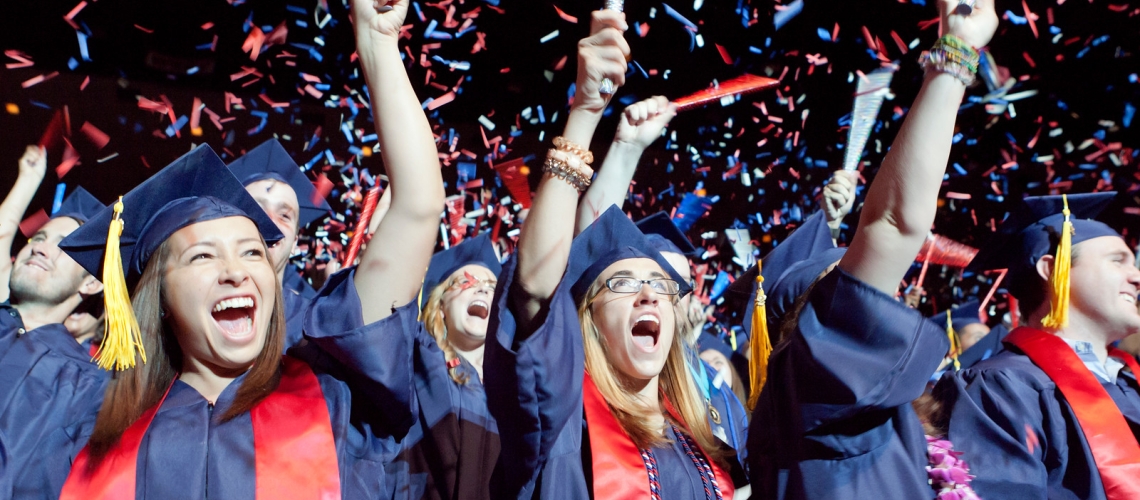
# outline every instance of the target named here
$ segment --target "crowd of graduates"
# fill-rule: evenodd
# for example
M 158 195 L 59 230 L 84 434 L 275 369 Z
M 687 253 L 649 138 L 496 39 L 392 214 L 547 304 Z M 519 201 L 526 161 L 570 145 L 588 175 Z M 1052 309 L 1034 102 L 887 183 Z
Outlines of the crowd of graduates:
M 356 259 L 313 286 L 288 263 L 300 231 L 331 208 L 277 140 L 268 141 L 226 165 L 208 143 L 198 146 L 108 204 L 76 187 L 15 256 L 0 263 L 0 475 L 0 498 L 275 498 L 824 499 L 1125 499 L 1140 498 L 1140 364 L 1114 345 L 1140 330 L 1140 269 L 1120 234 L 1094 219 L 1114 193 L 1083 193 L 1025 198 L 969 266 L 975 270 L 1003 269 L 1020 313 L 990 330 L 979 316 L 977 301 L 959 305 L 934 318 L 923 317 L 898 287 L 928 236 L 950 154 L 957 112 L 999 21 L 991 0 L 937 2 L 943 36 L 921 59 L 926 78 L 888 154 L 867 191 L 851 245 L 837 247 L 838 224 L 855 206 L 857 175 L 836 171 L 822 193 L 820 209 L 730 287 L 743 319 L 743 334 L 727 339 L 719 328 L 705 328 L 706 311 L 692 296 L 694 246 L 666 212 L 633 222 L 621 208 L 641 155 L 666 129 L 677 107 L 661 96 L 625 107 L 610 152 L 595 173 L 589 143 L 627 73 L 626 18 L 618 9 L 593 12 L 589 36 L 579 41 L 575 93 L 562 135 L 552 138 L 522 231 L 510 246 L 483 233 L 434 254 L 444 193 L 435 138 L 401 61 L 400 36 L 409 1 L 353 0 L 353 26 L 388 182 L 365 231 L 371 237 Z M 8 249 L 46 169 L 44 150 L 31 145 L 19 162 L 19 177 L 0 207 L 0 247 Z

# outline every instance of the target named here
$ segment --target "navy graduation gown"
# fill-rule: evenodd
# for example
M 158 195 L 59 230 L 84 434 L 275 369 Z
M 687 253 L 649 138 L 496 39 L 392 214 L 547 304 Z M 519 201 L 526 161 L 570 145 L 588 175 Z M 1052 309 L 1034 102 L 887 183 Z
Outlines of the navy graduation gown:
M 412 423 L 409 410 L 414 398 L 411 374 L 412 340 L 417 311 L 415 302 L 396 309 L 389 318 L 364 326 L 358 297 L 352 279 L 354 268 L 338 274 L 320 294 L 306 317 L 306 325 L 321 324 L 321 328 L 306 329 L 306 343 L 290 352 L 311 365 L 327 402 L 340 472 L 343 498 L 386 498 L 392 495 L 391 487 L 384 482 L 384 468 L 399 451 L 398 440 L 406 434 Z M 254 498 L 255 484 L 252 420 L 248 412 L 226 423 L 218 423 L 212 413 L 223 412 L 232 401 L 239 384 L 233 383 L 226 388 L 214 408 L 192 388 L 177 380 L 155 417 L 141 445 L 137 467 L 136 498 Z M 16 490 L 15 498 L 57 498 L 69 473 L 72 461 L 85 444 L 95 423 L 93 412 L 85 421 L 68 426 L 66 434 L 75 438 L 45 459 L 42 467 L 28 467 Z
M 0 498 L 21 498 L 13 492 L 19 477 L 28 470 L 34 471 L 47 454 L 54 453 L 74 439 L 66 429 L 71 422 L 95 416 L 109 375 L 94 364 L 88 351 L 75 340 L 62 323 L 51 324 L 23 333 L 23 324 L 15 310 L 5 304 L 0 309 L 0 345 L 4 346 L 0 352 Z
M 769 378 L 753 414 L 749 435 L 750 474 L 756 499 L 829 499 L 846 498 L 921 499 L 934 497 L 925 469 L 928 462 L 925 434 L 910 402 L 922 395 L 927 382 L 949 348 L 944 331 L 900 302 L 837 268 L 815 285 L 798 318 L 795 331 L 777 347 L 769 362 Z
M 970 369 L 946 374 L 936 386 L 933 395 L 950 414 L 948 436 L 956 450 L 962 451 L 975 478 L 971 484 L 981 498 L 1070 499 L 1106 499 L 1104 489 L 1088 444 L 1072 409 L 1054 382 L 1017 348 L 1007 344 L 1006 350 Z M 1127 370 L 1122 370 L 1115 383 L 1101 383 L 1123 414 L 1134 436 L 1140 436 L 1140 395 L 1136 375 Z
M 551 300 L 543 322 L 533 333 L 525 337 L 519 332 L 507 302 L 518 260 L 512 257 L 505 267 L 499 283 L 488 332 L 495 332 L 487 341 L 484 369 L 490 408 L 500 427 L 509 431 L 501 434 L 502 450 L 493 493 L 493 498 L 587 499 L 591 497 L 591 458 L 583 408 L 584 354 L 576 305 L 565 282 L 560 286 Z M 664 500 L 706 499 L 701 479 L 691 459 L 668 429 L 673 446 L 654 449 Z
M 286 326 L 286 334 L 285 351 L 299 344 L 303 336 L 304 320 L 307 309 L 317 294 L 289 265 L 286 270 L 282 284 L 282 296 L 283 300 Z
M 467 376 L 464 385 L 457 384 L 448 373 L 444 354 L 434 339 L 420 324 L 416 331 L 413 363 L 416 395 L 415 424 L 402 444 L 402 450 L 389 470 L 396 492 L 396 498 L 466 499 L 490 499 L 490 482 L 500 450 L 498 428 L 488 409 L 486 393 L 475 368 L 460 356 L 457 370 Z

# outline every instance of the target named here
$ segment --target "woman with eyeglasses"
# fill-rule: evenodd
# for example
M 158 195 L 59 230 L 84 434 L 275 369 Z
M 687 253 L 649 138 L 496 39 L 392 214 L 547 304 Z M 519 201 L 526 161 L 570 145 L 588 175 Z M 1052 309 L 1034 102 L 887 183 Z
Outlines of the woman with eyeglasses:
M 610 96 L 598 93 L 603 77 L 622 85 L 629 49 L 621 34 L 627 26 L 621 13 L 600 10 L 592 15 L 591 36 L 579 42 L 577 93 L 563 135 L 553 140 L 527 223 L 520 236 L 518 252 L 503 272 L 488 331 L 496 334 L 487 344 L 485 369 L 490 409 L 503 430 L 502 450 L 495 498 L 646 498 L 679 499 L 732 498 L 735 485 L 729 473 L 734 456 L 717 442 L 709 426 L 703 400 L 686 366 L 679 334 L 679 297 L 690 291 L 667 260 L 653 250 L 637 227 L 616 207 L 612 207 L 574 239 L 574 211 L 592 176 L 589 142 Z

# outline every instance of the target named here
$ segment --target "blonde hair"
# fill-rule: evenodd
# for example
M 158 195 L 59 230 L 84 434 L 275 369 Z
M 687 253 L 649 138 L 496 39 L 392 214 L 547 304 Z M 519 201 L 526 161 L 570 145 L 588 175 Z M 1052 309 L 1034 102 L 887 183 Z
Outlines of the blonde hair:
M 603 276 L 599 276 L 591 286 L 578 309 L 583 338 L 586 369 L 622 428 L 639 448 L 649 448 L 669 445 L 668 441 L 661 432 L 650 425 L 651 417 L 663 410 L 663 402 L 659 399 L 653 402 L 644 401 L 639 395 L 626 390 L 606 358 L 606 349 L 599 330 L 593 320 L 590 305 L 605 285 Z M 659 376 L 660 391 L 672 404 L 683 421 L 679 423 L 697 443 L 708 458 L 723 467 L 727 467 L 725 456 L 707 421 L 707 407 L 703 404 L 685 361 L 683 332 L 679 321 L 675 321 L 673 341 L 669 348 L 665 364 Z M 671 303 L 675 316 L 680 317 L 679 308 L 675 299 Z M 673 420 L 672 416 L 666 413 L 666 419 Z
M 445 361 L 449 366 L 459 359 L 456 349 L 448 340 L 446 325 L 443 312 L 443 296 L 454 284 L 455 278 L 450 277 L 433 288 L 421 312 L 420 319 L 428 333 L 432 335 L 438 346 L 444 354 Z M 447 370 L 454 383 L 465 385 L 469 377 L 459 369 L 459 363 Z

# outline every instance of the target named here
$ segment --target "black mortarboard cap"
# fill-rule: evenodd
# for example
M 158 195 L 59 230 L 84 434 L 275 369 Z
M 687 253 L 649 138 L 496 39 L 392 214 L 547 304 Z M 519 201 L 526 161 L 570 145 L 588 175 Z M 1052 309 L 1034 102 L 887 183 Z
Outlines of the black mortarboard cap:
M 680 284 L 682 296 L 690 292 L 691 288 L 678 274 L 669 262 L 650 246 L 646 238 L 632 221 L 616 206 L 611 206 L 586 229 L 575 238 L 572 244 L 567 269 L 563 277 L 562 284 L 571 286 L 571 293 L 575 301 L 579 302 L 585 295 L 596 278 L 610 265 L 621 260 L 635 258 L 647 258 L 657 262 L 669 277 Z
M 208 145 L 201 145 L 179 158 L 123 196 L 123 229 L 119 246 L 127 282 L 131 288 L 141 275 L 151 255 L 171 234 L 188 225 L 233 216 L 245 216 L 254 222 L 268 244 L 281 240 L 282 235 L 276 226 L 226 167 L 224 163 Z M 101 279 L 109 225 L 113 217 L 113 205 L 102 210 L 61 242 L 59 246 L 90 273 Z
M 52 215 L 52 218 L 63 217 L 70 217 L 84 224 L 101 211 L 107 207 L 83 188 L 78 186 L 63 201 L 60 205 L 58 210 Z
M 950 321 L 955 331 L 959 332 L 968 325 L 976 323 L 982 323 L 979 314 L 979 309 L 980 303 L 976 298 L 933 316 L 929 319 L 940 328 L 945 329 L 947 316 L 949 313 L 951 319 Z
M 437 253 L 432 257 L 424 279 L 421 300 L 421 308 L 425 303 L 431 292 L 436 286 L 445 281 L 456 271 L 468 265 L 481 265 L 497 276 L 502 273 L 502 267 L 494 248 L 489 233 L 484 233 L 474 238 L 468 239 L 446 250 Z
M 266 141 L 230 163 L 229 169 L 240 182 L 244 186 L 257 181 L 271 179 L 288 184 L 296 193 L 299 205 L 299 227 L 303 227 L 312 222 L 328 215 L 332 211 L 327 201 L 319 197 L 313 184 L 279 142 L 276 138 Z
M 636 225 L 646 237 L 654 248 L 659 252 L 671 251 L 692 258 L 699 255 L 698 250 L 684 233 L 679 229 L 666 212 L 659 212 L 637 221 Z
M 1036 264 L 1041 257 L 1054 252 L 1059 241 L 1064 219 L 1063 211 L 1064 203 L 1062 196 L 1025 197 L 1021 206 L 1004 221 L 992 240 L 985 244 L 971 262 L 967 270 L 976 271 L 999 269 L 1008 269 L 1007 288 L 1016 297 L 1023 297 L 1027 286 L 1039 286 L 1039 280 L 1032 278 L 1037 275 Z M 1120 236 L 1117 232 L 1103 223 L 1093 220 L 1115 197 L 1115 192 L 1076 194 L 1067 196 L 1073 227 L 1072 244 L 1076 245 L 1086 240 L 1104 236 Z
M 766 295 L 766 311 L 769 327 L 774 329 L 784 315 L 793 308 L 796 300 L 825 269 L 844 255 L 846 248 L 836 248 L 823 212 L 817 212 L 810 217 L 780 244 L 763 258 L 763 285 Z M 754 265 L 729 287 L 736 295 L 749 294 L 743 325 L 746 332 L 751 335 L 752 304 L 756 295 L 756 269 Z

